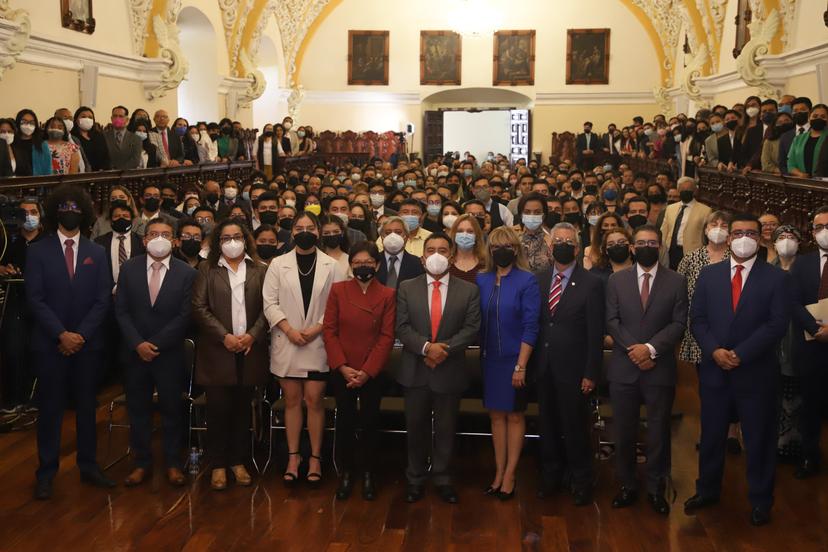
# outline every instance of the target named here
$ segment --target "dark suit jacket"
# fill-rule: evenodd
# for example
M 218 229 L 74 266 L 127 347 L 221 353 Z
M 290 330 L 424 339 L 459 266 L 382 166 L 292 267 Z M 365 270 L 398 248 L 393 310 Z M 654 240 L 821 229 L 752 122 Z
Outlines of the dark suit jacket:
M 738 134 L 735 135 L 733 146 L 731 146 L 729 134 L 727 133 L 717 139 L 717 143 L 719 158 L 720 162 L 726 165 L 732 162 L 738 165 L 741 163 L 741 147 L 742 145 Z
M 675 386 L 676 382 L 676 366 L 675 347 L 684 334 L 688 315 L 687 286 L 686 278 L 664 266 L 659 266 L 651 288 L 646 308 L 642 306 L 638 282 L 637 264 L 610 275 L 606 292 L 606 325 L 608 334 L 613 338 L 614 343 L 608 369 L 608 381 L 630 384 L 640 380 L 647 385 Z M 627 349 L 634 344 L 651 344 L 656 352 L 655 367 L 644 372 L 627 357 Z
M 468 374 L 464 366 L 466 348 L 476 342 L 480 326 L 480 309 L 479 292 L 477 286 L 455 277 L 449 277 L 448 290 L 436 340 L 449 345 L 449 357 L 433 369 L 426 366 L 422 352 L 426 342 L 431 342 L 430 290 L 427 285 L 427 276 L 424 274 L 399 284 L 396 323 L 397 336 L 404 348 L 396 377 L 398 382 L 405 387 L 428 387 L 436 393 L 457 394 L 462 393 L 468 385 Z
M 104 248 L 107 264 L 111 275 L 113 274 L 112 265 L 112 257 L 110 253 L 111 249 L 112 241 L 114 234 L 113 232 L 109 232 L 98 237 L 93 241 Z M 142 239 L 134 232 L 130 232 L 130 240 L 131 246 L 129 258 L 131 259 L 144 254 L 145 250 Z
M 263 170 L 264 154 L 263 156 L 264 146 L 264 139 L 259 139 L 257 146 L 257 163 L 259 170 Z M 276 165 L 278 157 L 277 142 L 275 136 L 271 141 L 272 166 Z M 286 136 L 284 136 L 281 141 L 283 151 L 288 155 L 291 153 L 290 139 Z
M 115 135 L 115 129 L 110 129 L 103 132 L 106 143 L 112 170 L 124 170 L 135 169 L 140 166 L 143 147 L 143 141 L 133 133 L 129 131 L 124 131 L 123 139 L 119 147 Z
M 819 158 L 817 168 L 814 176 L 819 177 L 828 177 L 828 147 L 823 146 L 820 150 Z
M 690 329 L 702 352 L 702 359 L 699 369 L 699 384 L 714 387 L 725 386 L 729 378 L 732 384 L 743 389 L 754 388 L 759 385 L 770 385 L 776 379 L 779 368 L 775 349 L 787 330 L 790 320 L 793 296 L 789 274 L 757 258 L 745 282 L 736 311 L 732 310 L 730 261 L 711 264 L 702 269 L 697 281 L 691 307 Z M 741 362 L 738 367 L 728 372 L 719 367 L 712 358 L 713 352 L 719 348 L 734 350 Z
M 170 265 L 165 275 L 154 306 L 150 303 L 147 262 L 147 255 L 143 254 L 131 259 L 123 264 L 120 272 L 115 300 L 115 313 L 123 338 L 124 344 L 129 351 L 134 352 L 137 346 L 145 341 L 154 344 L 162 354 L 154 362 L 169 360 L 171 369 L 182 366 L 180 358 L 172 359 L 163 354 L 171 351 L 183 356 L 183 345 L 189 328 L 192 304 L 192 290 L 197 272 L 187 264 L 175 258 L 170 258 Z
M 596 153 L 593 156 L 599 152 L 601 152 L 604 144 L 599 135 L 593 132 L 590 137 L 590 141 L 589 148 L 587 148 L 587 144 L 586 135 L 583 133 L 579 133 L 576 138 L 576 148 L 575 146 L 576 159 L 579 163 L 583 158 L 583 152 L 585 149 L 589 149 Z
M 398 276 L 397 281 L 397 288 L 401 282 L 420 276 L 425 273 L 422 263 L 419 258 L 403 250 L 403 255 L 399 262 L 397 269 Z M 387 280 L 388 270 L 386 258 L 384 253 L 382 253 L 382 261 L 377 271 L 376 278 L 381 284 L 385 285 Z
M 32 348 L 37 351 L 56 351 L 60 334 L 64 331 L 79 333 L 85 338 L 84 351 L 103 349 L 105 344 L 102 325 L 111 304 L 112 280 L 103 248 L 79 234 L 78 251 L 74 278 L 70 280 L 67 272 L 63 247 L 56 233 L 31 244 L 28 249 L 25 273 L 27 302 L 34 322 L 31 338 Z
M 334 283 L 329 294 L 324 317 L 324 341 L 329 366 L 333 371 L 343 365 L 366 372 L 372 377 L 376 377 L 384 369 L 394 343 L 395 336 L 396 292 L 373 279 L 364 294 L 357 280 L 353 279 Z
M 763 123 L 760 121 L 753 127 L 748 128 L 742 138 L 742 145 L 740 155 L 740 166 L 746 166 L 749 164 L 759 162 L 756 166 L 761 168 L 761 151 L 764 138 Z
M 586 377 L 596 382 L 600 377 L 603 358 L 604 316 L 605 307 L 603 282 L 601 278 L 576 265 L 559 301 L 554 316 L 550 318 L 548 302 L 553 276 L 553 267 L 549 268 L 537 274 L 541 303 L 539 333 L 530 364 L 532 378 L 537 381 L 549 376 L 555 381 L 575 383 Z
M 797 134 L 797 129 L 796 127 L 781 135 L 779 141 L 779 150 L 778 165 L 782 174 L 789 174 L 787 166 L 788 155 L 793 141 Z
M 166 129 L 169 152 L 169 159 L 178 161 L 180 164 L 185 158 L 184 147 L 181 140 L 170 127 Z M 158 142 L 163 145 L 163 139 L 161 136 L 161 131 L 156 127 L 154 127 L 150 130 L 159 134 Z
M 9 177 L 14 176 L 14 172 L 11 166 L 11 159 L 9 153 L 9 149 L 8 145 L 3 141 L 0 145 L 0 177 Z
M 805 342 L 804 332 L 814 335 L 820 327 L 814 317 L 805 307 L 817 302 L 821 276 L 820 265 L 820 250 L 797 257 L 790 272 L 794 287 L 793 319 L 794 327 L 794 333 L 793 348 L 796 353 L 806 352 L 820 354 L 828 353 L 828 345 L 815 341 Z M 794 363 L 800 370 L 809 366 L 809 363 L 798 362 Z

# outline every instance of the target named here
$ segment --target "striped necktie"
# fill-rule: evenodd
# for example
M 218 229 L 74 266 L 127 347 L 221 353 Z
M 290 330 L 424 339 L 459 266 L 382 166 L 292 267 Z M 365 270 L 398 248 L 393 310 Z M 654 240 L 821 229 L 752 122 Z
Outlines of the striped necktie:
M 550 291 L 548 302 L 550 317 L 554 316 L 557 307 L 560 301 L 562 294 L 562 281 L 564 276 L 562 272 L 558 272 L 555 276 L 553 284 Z

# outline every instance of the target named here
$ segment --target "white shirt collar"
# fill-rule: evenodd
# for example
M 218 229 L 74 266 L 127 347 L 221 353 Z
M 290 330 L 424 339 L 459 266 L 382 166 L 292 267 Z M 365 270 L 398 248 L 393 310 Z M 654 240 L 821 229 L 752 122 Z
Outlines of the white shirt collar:
M 80 238 L 80 233 L 72 237 L 67 236 L 58 230 L 57 233 L 62 247 L 65 246 L 66 240 L 71 239 L 74 241 L 73 247 L 78 245 Z
M 757 256 L 755 254 L 752 258 L 744 262 L 737 262 L 731 255 L 730 260 L 730 264 L 731 272 L 735 271 L 735 267 L 738 263 L 743 266 L 745 271 L 749 272 L 754 264 L 756 260 Z
M 799 129 L 802 129 L 807 132 L 808 131 L 810 130 L 810 124 L 809 122 L 805 124 L 800 126 L 801 125 L 797 125 L 796 130 L 797 128 L 797 133 L 799 133 Z
M 448 286 L 450 273 L 446 272 L 439 280 L 442 289 L 444 289 Z M 426 273 L 427 285 L 431 286 L 436 279 L 430 274 Z
M 232 267 L 226 261 L 223 255 L 219 257 L 217 266 L 226 268 L 231 271 L 236 272 L 238 271 L 233 271 Z M 244 260 L 241 264 L 240 262 L 239 269 L 246 261 L 250 260 L 252 263 L 252 259 L 249 255 L 245 254 Z
M 660 263 L 656 263 L 650 270 L 645 270 L 640 264 L 636 263 L 637 274 L 637 278 L 640 279 L 642 278 L 645 272 L 651 274 L 651 280 L 655 278 L 658 270 L 659 264 Z
M 154 262 L 156 262 L 156 260 L 152 258 L 149 254 L 146 255 L 147 261 L 147 270 L 150 271 Z M 167 257 L 161 261 L 162 265 L 169 271 L 171 255 L 167 255 Z

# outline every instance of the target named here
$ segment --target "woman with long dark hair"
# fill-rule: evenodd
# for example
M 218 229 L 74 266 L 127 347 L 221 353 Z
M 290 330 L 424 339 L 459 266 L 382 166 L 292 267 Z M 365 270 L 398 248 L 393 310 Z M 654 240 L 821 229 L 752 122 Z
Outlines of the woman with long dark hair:
M 12 146 L 16 163 L 15 176 L 39 176 L 52 174 L 52 164 L 51 153 L 35 113 L 29 109 L 23 109 L 17 113 L 15 120 L 16 133 Z
M 86 156 L 88 163 L 87 172 L 106 170 L 111 169 L 111 164 L 105 138 L 96 122 L 94 111 L 90 108 L 86 106 L 81 106 L 74 112 L 74 125 L 72 131 L 72 135 L 77 138 Z

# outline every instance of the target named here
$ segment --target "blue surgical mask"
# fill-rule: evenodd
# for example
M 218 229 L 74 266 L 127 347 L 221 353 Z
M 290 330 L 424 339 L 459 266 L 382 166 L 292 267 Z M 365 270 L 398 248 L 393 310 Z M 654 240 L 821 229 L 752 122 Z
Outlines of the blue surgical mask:
M 715 123 L 711 124 L 711 129 L 714 133 L 718 133 L 722 131 L 723 127 L 723 123 Z
M 476 242 L 476 237 L 474 233 L 458 232 L 455 236 L 454 240 L 458 248 L 462 250 L 469 250 L 473 248 Z
M 414 215 L 404 215 L 400 218 L 404 221 L 409 232 L 413 232 L 418 228 L 419 224 L 419 217 Z
M 784 105 L 780 105 L 778 109 L 779 114 L 780 113 L 784 113 L 791 114 L 792 112 L 792 107 L 789 103 Z
M 184 136 L 186 133 L 187 135 L 187 127 L 176 127 L 175 129 L 175 133 L 179 136 Z
M 472 176 L 473 172 L 472 169 L 465 169 L 464 168 L 463 173 L 465 177 L 469 177 Z
M 401 181 L 397 181 L 399 182 L 396 182 L 396 187 L 398 190 L 402 190 L 405 186 L 405 182 Z
M 543 215 L 526 214 L 521 216 L 521 220 L 523 224 L 528 230 L 533 231 L 538 229 L 541 225 L 543 221 Z
M 417 181 L 415 180 L 405 180 L 404 182 L 404 186 L 407 186 L 416 187 L 417 183 Z
M 242 198 L 247 201 L 250 201 L 250 192 L 248 191 L 243 191 L 242 194 Z
M 441 205 L 437 204 L 428 204 L 427 207 L 427 212 L 429 216 L 435 217 L 439 214 L 441 209 Z
M 188 216 L 192 216 L 195 211 L 197 207 L 196 206 L 192 206 L 187 209 L 186 212 Z
M 23 228 L 27 231 L 31 231 L 35 230 L 39 227 L 40 223 L 40 217 L 37 215 L 26 214 L 25 220 L 23 224 Z
M 612 201 L 617 199 L 618 195 L 616 190 L 612 189 L 609 189 L 605 191 L 603 195 L 605 200 Z

